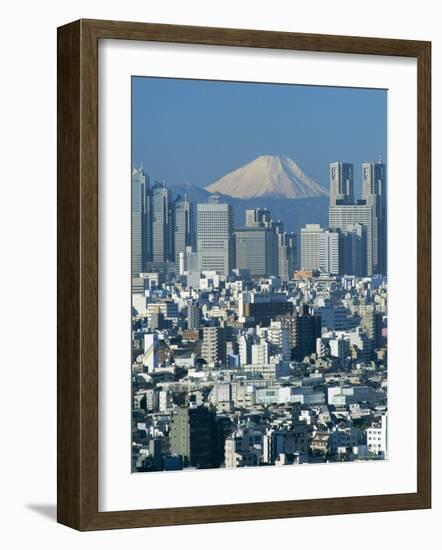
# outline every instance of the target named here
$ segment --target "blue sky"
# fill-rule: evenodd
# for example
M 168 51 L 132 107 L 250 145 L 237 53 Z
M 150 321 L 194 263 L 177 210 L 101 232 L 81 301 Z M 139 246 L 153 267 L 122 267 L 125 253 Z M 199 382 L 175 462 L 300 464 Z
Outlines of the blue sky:
M 356 184 L 360 179 L 360 164 L 367 160 L 378 160 L 380 154 L 386 161 L 387 145 L 387 92 L 383 90 L 233 82 L 132 77 L 132 101 L 133 163 L 138 166 L 142 161 L 152 180 L 164 180 L 171 185 L 190 182 L 203 188 L 222 176 L 261 155 L 286 155 L 299 163 L 306 173 L 328 188 L 328 164 L 336 160 L 355 163 Z

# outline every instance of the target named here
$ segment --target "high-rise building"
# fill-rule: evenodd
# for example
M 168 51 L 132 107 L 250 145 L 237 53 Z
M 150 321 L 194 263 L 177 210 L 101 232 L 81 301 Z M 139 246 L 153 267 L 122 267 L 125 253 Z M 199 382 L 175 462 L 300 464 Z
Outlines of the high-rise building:
M 152 262 L 159 264 L 166 262 L 175 262 L 173 232 L 174 234 L 173 210 L 171 200 L 171 195 L 165 184 L 161 182 L 157 182 L 153 187 L 151 191 L 151 205 L 152 227 Z
M 270 211 L 267 209 L 262 209 L 258 208 L 256 209 L 250 209 L 246 210 L 246 227 L 269 227 L 271 220 Z
M 320 244 L 321 236 L 324 231 L 318 224 L 308 224 L 303 228 L 301 230 L 301 269 L 307 271 L 319 270 L 320 266 Z
M 223 431 L 217 420 L 216 412 L 204 406 L 200 406 L 195 408 L 181 407 L 173 411 L 171 416 L 170 433 L 170 449 L 172 455 L 177 455 L 182 457 L 185 465 L 200 468 L 219 468 L 224 458 L 224 440 Z
M 134 168 L 132 174 L 132 196 L 131 219 L 131 232 L 132 236 L 131 255 L 131 259 L 132 277 L 138 277 L 144 270 L 147 259 L 147 244 L 148 226 L 146 216 L 146 212 L 147 208 L 146 199 L 148 195 L 148 179 L 146 180 L 146 176 L 142 167 L 138 169 Z
M 193 247 L 194 245 L 193 241 L 194 233 L 193 222 L 194 224 L 192 205 L 185 195 L 184 197 L 179 197 L 175 200 L 174 207 L 174 220 L 175 222 L 174 235 L 175 262 L 178 270 L 179 268 L 179 264 L 180 252 L 184 255 L 188 247 Z
M 255 226 L 235 230 L 235 240 L 236 268 L 249 270 L 251 275 L 255 277 L 264 276 L 277 275 L 278 269 L 278 265 L 277 234 L 270 228 Z
M 343 270 L 345 275 L 354 275 L 360 277 L 364 276 L 367 272 L 366 261 L 367 263 L 367 235 L 366 226 L 358 223 L 349 225 L 343 233 L 344 239 L 344 265 Z
M 344 249 L 344 241 L 342 232 L 339 230 L 330 230 L 326 229 L 320 236 L 320 270 L 335 275 L 343 274 L 344 262 L 344 255 L 343 257 Z
M 144 348 L 143 363 L 147 368 L 148 372 L 153 372 L 158 366 L 158 338 L 156 333 L 149 333 L 144 335 Z
M 242 334 L 239 338 L 239 353 L 240 365 L 247 365 L 251 363 L 252 357 L 252 339 L 250 335 L 246 334 Z
M 226 357 L 226 343 L 225 339 L 224 328 L 216 326 L 203 327 L 203 340 L 201 350 L 201 355 L 208 365 L 212 366 L 225 363 Z
M 354 173 L 353 164 L 338 162 L 330 163 L 330 205 L 343 204 L 353 204 L 354 200 Z
M 366 227 L 366 240 L 367 244 L 366 249 L 366 273 L 363 275 L 373 275 L 376 271 L 376 265 L 374 260 L 377 255 L 377 240 L 373 230 L 377 222 L 374 210 L 370 205 L 360 204 L 347 205 L 349 204 L 329 206 L 329 226 L 333 229 L 339 229 L 346 232 L 347 227 L 356 224 L 360 224 Z
M 187 304 L 187 324 L 189 330 L 195 330 L 199 328 L 200 324 L 200 319 L 201 315 L 199 305 L 197 300 L 189 300 Z
M 197 205 L 197 248 L 200 267 L 200 271 L 215 271 L 221 275 L 228 275 L 234 266 L 233 217 L 232 207 L 228 204 L 222 202 L 219 195 L 210 195 L 208 203 L 201 203 Z
M 277 233 L 278 245 L 278 275 L 282 281 L 290 280 L 295 270 L 296 264 L 296 236 L 292 233 Z
M 376 224 L 374 230 L 376 234 L 375 237 L 377 241 L 376 254 L 374 261 L 377 273 L 387 274 L 387 194 L 386 181 L 385 164 L 380 161 L 378 163 L 370 162 L 363 163 L 362 168 L 362 199 L 375 210 Z
M 299 313 L 295 318 L 295 346 L 293 352 L 294 359 L 301 362 L 303 359 L 316 351 L 316 339 L 321 336 L 321 316 L 314 313 L 308 306 L 304 305 Z

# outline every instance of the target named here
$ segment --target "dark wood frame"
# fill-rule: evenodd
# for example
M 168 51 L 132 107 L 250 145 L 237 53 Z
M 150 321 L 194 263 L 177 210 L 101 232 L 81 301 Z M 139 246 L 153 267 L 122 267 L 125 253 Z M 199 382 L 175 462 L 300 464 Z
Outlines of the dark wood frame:
M 430 361 L 431 329 L 430 209 L 431 197 L 431 46 L 430 42 L 245 30 L 91 20 L 80 20 L 58 28 L 58 372 L 58 522 L 80 530 L 91 530 L 216 522 L 430 508 L 431 504 L 431 366 Z M 269 502 L 128 511 L 98 512 L 98 179 L 98 129 L 97 122 L 98 100 L 98 40 L 102 38 L 229 46 L 412 57 L 417 59 L 418 75 L 418 196 L 418 238 L 417 263 L 419 267 L 417 392 L 418 424 L 417 493 Z

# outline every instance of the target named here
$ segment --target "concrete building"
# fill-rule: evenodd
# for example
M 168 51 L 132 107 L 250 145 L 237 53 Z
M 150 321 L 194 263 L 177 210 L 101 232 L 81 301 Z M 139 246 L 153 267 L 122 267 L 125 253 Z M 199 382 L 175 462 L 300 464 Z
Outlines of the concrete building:
M 215 271 L 222 275 L 228 275 L 234 266 L 233 217 L 232 207 L 228 203 L 223 203 L 218 195 L 210 195 L 208 203 L 201 203 L 197 205 L 197 246 L 200 271 Z
M 192 205 L 185 195 L 184 197 L 178 197 L 174 204 L 174 242 L 175 260 L 177 269 L 182 275 L 180 268 L 180 256 L 181 254 L 183 264 L 182 269 L 183 273 L 185 269 L 185 254 L 187 250 L 191 250 L 194 245 L 194 219 Z
M 343 232 L 344 239 L 343 252 L 344 261 L 343 272 L 347 275 L 354 275 L 360 277 L 366 276 L 367 270 L 367 231 L 366 226 L 359 223 L 355 223 L 347 226 Z
M 224 439 L 216 418 L 216 412 L 206 407 L 202 406 L 193 408 L 181 407 L 172 412 L 170 428 L 170 442 L 171 454 L 183 457 L 185 465 L 189 465 L 198 468 L 218 468 L 223 461 L 224 455 Z
M 148 259 L 147 255 L 148 251 L 147 214 L 147 199 L 149 188 L 149 181 L 146 177 L 142 167 L 139 169 L 134 168 L 132 174 L 131 223 L 131 237 L 132 241 L 131 248 L 131 261 L 132 277 L 138 277 L 145 269 L 145 264 Z
M 343 235 L 340 230 L 329 230 L 327 229 L 321 234 L 319 244 L 319 266 L 321 271 L 334 275 L 343 274 L 344 260 L 343 254 L 344 250 L 343 246 L 344 242 Z
M 201 353 L 202 358 L 206 361 L 209 366 L 213 366 L 217 364 L 223 364 L 226 360 L 226 346 L 224 330 L 223 327 L 211 326 L 203 328 L 203 339 Z
M 366 227 L 367 251 L 366 266 L 367 272 L 363 275 L 373 275 L 376 271 L 377 267 L 376 263 L 377 255 L 377 236 L 376 232 L 377 220 L 375 212 L 371 206 L 364 204 L 340 204 L 336 205 L 330 205 L 329 210 L 329 225 L 331 229 L 339 229 L 342 231 L 346 231 L 349 225 L 360 224 Z
M 155 371 L 158 367 L 158 338 L 156 333 L 150 333 L 144 335 L 144 348 L 143 363 L 146 368 L 147 366 L 147 371 L 151 372 Z
M 151 257 L 154 264 L 162 264 L 166 262 L 175 262 L 174 247 L 174 230 L 173 211 L 170 192 L 164 183 L 158 181 L 153 187 L 151 191 L 152 238 L 152 252 Z
M 278 245 L 278 275 L 282 281 L 289 281 L 293 276 L 296 265 L 296 236 L 292 233 L 277 233 Z
M 387 453 L 387 439 L 388 435 L 387 430 L 387 415 L 382 415 L 380 421 L 370 427 L 366 429 L 365 433 L 366 437 L 366 442 L 368 449 L 369 453 L 380 456 L 381 457 L 385 457 Z
M 330 205 L 343 204 L 352 204 L 354 201 L 354 173 L 353 164 L 338 162 L 330 163 Z
M 201 319 L 201 314 L 199 305 L 197 300 L 189 300 L 187 303 L 187 325 L 189 330 L 199 329 L 200 325 Z
M 236 268 L 241 269 L 249 270 L 252 277 L 276 275 L 278 271 L 278 243 L 277 236 L 271 228 L 259 227 L 248 227 L 235 230 L 235 242 Z
M 303 359 L 316 351 L 316 339 L 321 336 L 321 317 L 315 314 L 311 309 L 306 306 L 304 306 L 295 318 L 295 346 L 293 352 L 293 356 L 295 360 L 302 361 Z
M 366 162 L 362 164 L 362 197 L 365 201 L 367 205 L 371 206 L 375 211 L 375 219 L 377 223 L 375 230 L 376 232 L 377 245 L 376 249 L 377 255 L 373 260 L 377 267 L 376 273 L 387 274 L 387 199 L 386 176 L 386 168 L 384 162 L 380 161 L 376 163 L 372 162 Z
M 301 269 L 307 271 L 320 270 L 320 241 L 324 230 L 317 224 L 308 224 L 303 228 L 301 230 Z

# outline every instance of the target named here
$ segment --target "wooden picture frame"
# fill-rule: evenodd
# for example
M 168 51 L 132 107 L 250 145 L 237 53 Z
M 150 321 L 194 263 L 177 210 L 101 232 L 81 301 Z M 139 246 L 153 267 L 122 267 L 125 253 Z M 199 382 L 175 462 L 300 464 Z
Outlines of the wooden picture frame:
M 431 46 L 430 42 L 246 30 L 93 20 L 80 20 L 58 28 L 58 371 L 58 522 L 79 530 L 91 530 L 232 521 L 429 508 L 431 504 L 431 387 L 430 383 L 431 309 L 430 223 L 431 115 Z M 116 39 L 291 50 L 412 57 L 417 59 L 418 75 L 418 194 L 417 198 L 418 220 L 417 263 L 419 267 L 417 394 L 418 425 L 417 436 L 417 493 L 301 500 L 111 512 L 98 512 L 98 220 L 98 43 L 99 39 Z

